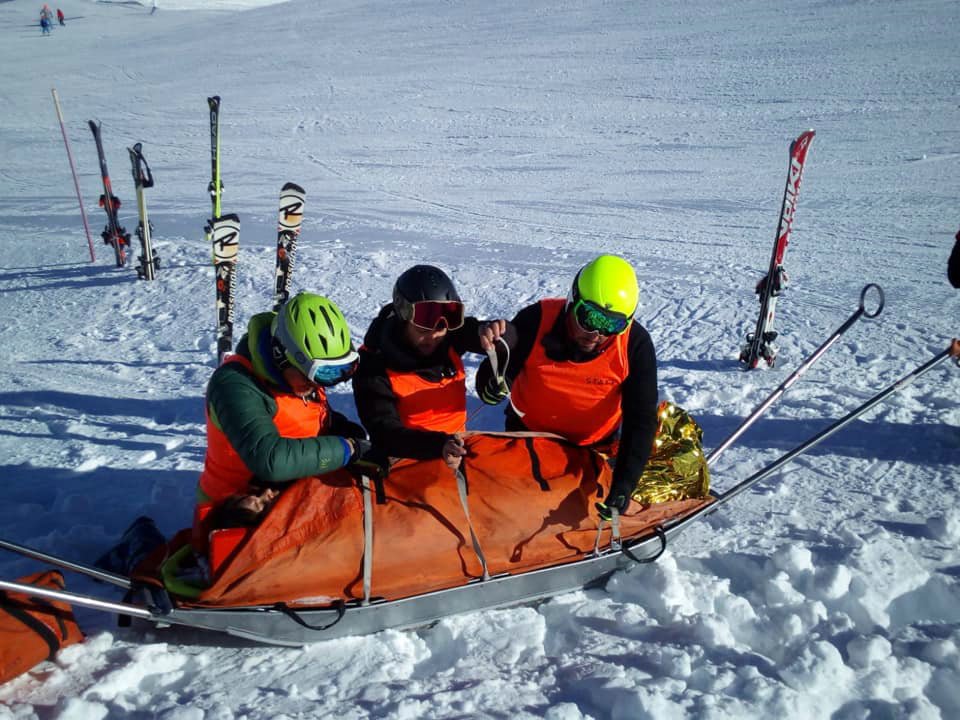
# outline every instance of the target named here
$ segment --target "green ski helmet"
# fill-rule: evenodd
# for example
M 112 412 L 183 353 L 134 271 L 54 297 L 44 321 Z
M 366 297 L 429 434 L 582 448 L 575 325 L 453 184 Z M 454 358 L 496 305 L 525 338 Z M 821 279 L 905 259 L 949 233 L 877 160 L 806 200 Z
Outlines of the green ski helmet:
M 340 310 L 330 299 L 311 293 L 301 292 L 286 302 L 279 310 L 271 325 L 273 339 L 282 347 L 285 359 L 314 383 L 326 386 L 333 385 L 346 380 L 355 372 L 359 357 L 351 339 L 348 323 Z
M 579 325 L 586 331 L 609 335 L 622 333 L 629 327 L 638 306 L 639 298 L 639 288 L 634 270 L 625 259 L 613 255 L 601 255 L 580 270 L 574 280 L 567 301 L 567 308 L 572 310 Z

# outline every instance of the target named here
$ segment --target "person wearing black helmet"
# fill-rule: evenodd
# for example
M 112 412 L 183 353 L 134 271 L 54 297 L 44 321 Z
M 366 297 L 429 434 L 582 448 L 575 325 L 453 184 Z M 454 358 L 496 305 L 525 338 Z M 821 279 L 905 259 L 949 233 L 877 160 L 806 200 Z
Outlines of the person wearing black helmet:
M 466 426 L 466 383 L 462 356 L 465 352 L 484 353 L 507 330 L 505 320 L 483 322 L 465 314 L 464 304 L 451 279 L 439 268 L 429 265 L 416 265 L 403 272 L 394 283 L 392 302 L 383 307 L 368 329 L 361 348 L 359 368 L 353 378 L 354 395 L 359 417 L 375 447 L 392 457 L 423 459 L 441 458 L 452 467 L 457 467 L 466 453 L 460 434 Z

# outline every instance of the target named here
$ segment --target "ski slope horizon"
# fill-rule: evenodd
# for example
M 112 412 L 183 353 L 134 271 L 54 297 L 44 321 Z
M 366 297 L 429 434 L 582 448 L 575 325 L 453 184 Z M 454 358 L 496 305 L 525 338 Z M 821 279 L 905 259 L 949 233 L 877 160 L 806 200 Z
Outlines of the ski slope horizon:
M 202 228 L 210 214 L 207 96 L 221 96 L 223 210 L 241 217 L 236 339 L 251 316 L 271 306 L 278 191 L 289 180 L 306 188 L 306 209 L 292 286 L 331 296 L 360 340 L 403 268 L 423 261 L 451 274 L 473 315 L 504 318 L 541 297 L 564 296 L 577 269 L 601 252 L 621 254 L 636 267 L 641 287 L 639 317 L 657 345 L 661 396 L 687 409 L 704 428 L 704 449 L 714 448 L 854 311 L 866 283 L 881 285 L 887 304 L 878 319 L 860 319 L 713 468 L 713 487 L 729 489 L 943 350 L 959 332 L 960 294 L 946 282 L 946 261 L 960 222 L 960 84 L 954 38 L 960 6 L 946 1 L 664 3 L 584 0 L 466 3 L 432 0 L 292 2 L 161 0 L 158 6 L 63 0 L 67 23 L 45 39 L 36 25 L 40 4 L 0 2 L 0 107 L 0 284 L 6 361 L 0 368 L 0 449 L 8 500 L 0 510 L 0 537 L 79 562 L 93 562 L 138 515 L 150 515 L 168 535 L 188 524 L 204 449 L 203 392 L 215 360 L 213 274 Z M 657 564 L 614 575 L 604 588 L 562 595 L 542 604 L 452 617 L 426 628 L 282 649 L 176 629 L 117 628 L 112 616 L 76 610 L 88 640 L 0 688 L 0 718 L 436 717 L 653 718 L 948 718 L 960 715 L 960 512 L 956 500 L 960 442 L 960 369 L 948 361 L 679 537 Z M 791 283 L 778 304 L 779 358 L 776 368 L 743 372 L 736 357 L 759 309 L 753 289 L 770 260 L 792 138 L 814 128 L 786 263 Z M 105 218 L 90 119 L 99 120 L 122 224 L 135 231 L 136 205 L 126 148 L 140 141 L 157 181 L 146 193 L 161 267 L 150 284 L 117 267 L 99 237 Z M 50 90 L 60 95 L 96 256 L 92 264 Z M 4 552 L 0 576 L 11 581 L 42 566 Z M 95 582 L 67 573 L 68 590 L 120 599 Z M 502 409 L 481 408 L 470 429 L 501 430 Z M 356 419 L 349 388 L 335 389 L 332 406 Z M 471 379 L 480 358 L 466 356 Z M 471 391 L 468 412 L 482 407 Z

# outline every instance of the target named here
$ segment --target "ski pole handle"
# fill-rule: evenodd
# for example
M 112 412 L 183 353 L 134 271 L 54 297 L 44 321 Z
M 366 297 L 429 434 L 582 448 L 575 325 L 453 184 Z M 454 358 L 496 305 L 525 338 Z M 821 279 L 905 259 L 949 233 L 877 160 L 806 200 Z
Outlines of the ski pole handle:
M 859 311 L 863 313 L 865 317 L 873 319 L 878 316 L 882 311 L 885 305 L 885 296 L 881 287 L 875 283 L 869 283 L 861 290 Z M 871 288 L 876 290 L 878 297 L 878 304 L 876 310 L 871 313 L 867 311 L 865 307 L 866 295 Z

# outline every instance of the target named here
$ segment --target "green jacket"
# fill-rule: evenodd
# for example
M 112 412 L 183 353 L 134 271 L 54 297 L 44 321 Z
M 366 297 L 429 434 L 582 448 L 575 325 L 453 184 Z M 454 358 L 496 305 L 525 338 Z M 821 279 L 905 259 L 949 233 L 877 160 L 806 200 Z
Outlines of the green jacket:
M 251 362 L 252 372 L 239 363 L 225 363 L 214 372 L 207 387 L 206 399 L 209 423 L 222 432 L 258 482 L 285 483 L 304 477 L 327 473 L 342 467 L 349 461 L 350 447 L 339 433 L 353 437 L 363 437 L 362 429 L 337 412 L 330 411 L 332 422 L 329 435 L 300 439 L 281 437 L 273 420 L 278 408 L 274 396 L 290 392 L 272 359 L 270 326 L 275 313 L 261 313 L 250 319 L 247 332 L 237 345 L 236 352 Z M 325 398 L 314 395 L 303 402 L 326 402 Z

